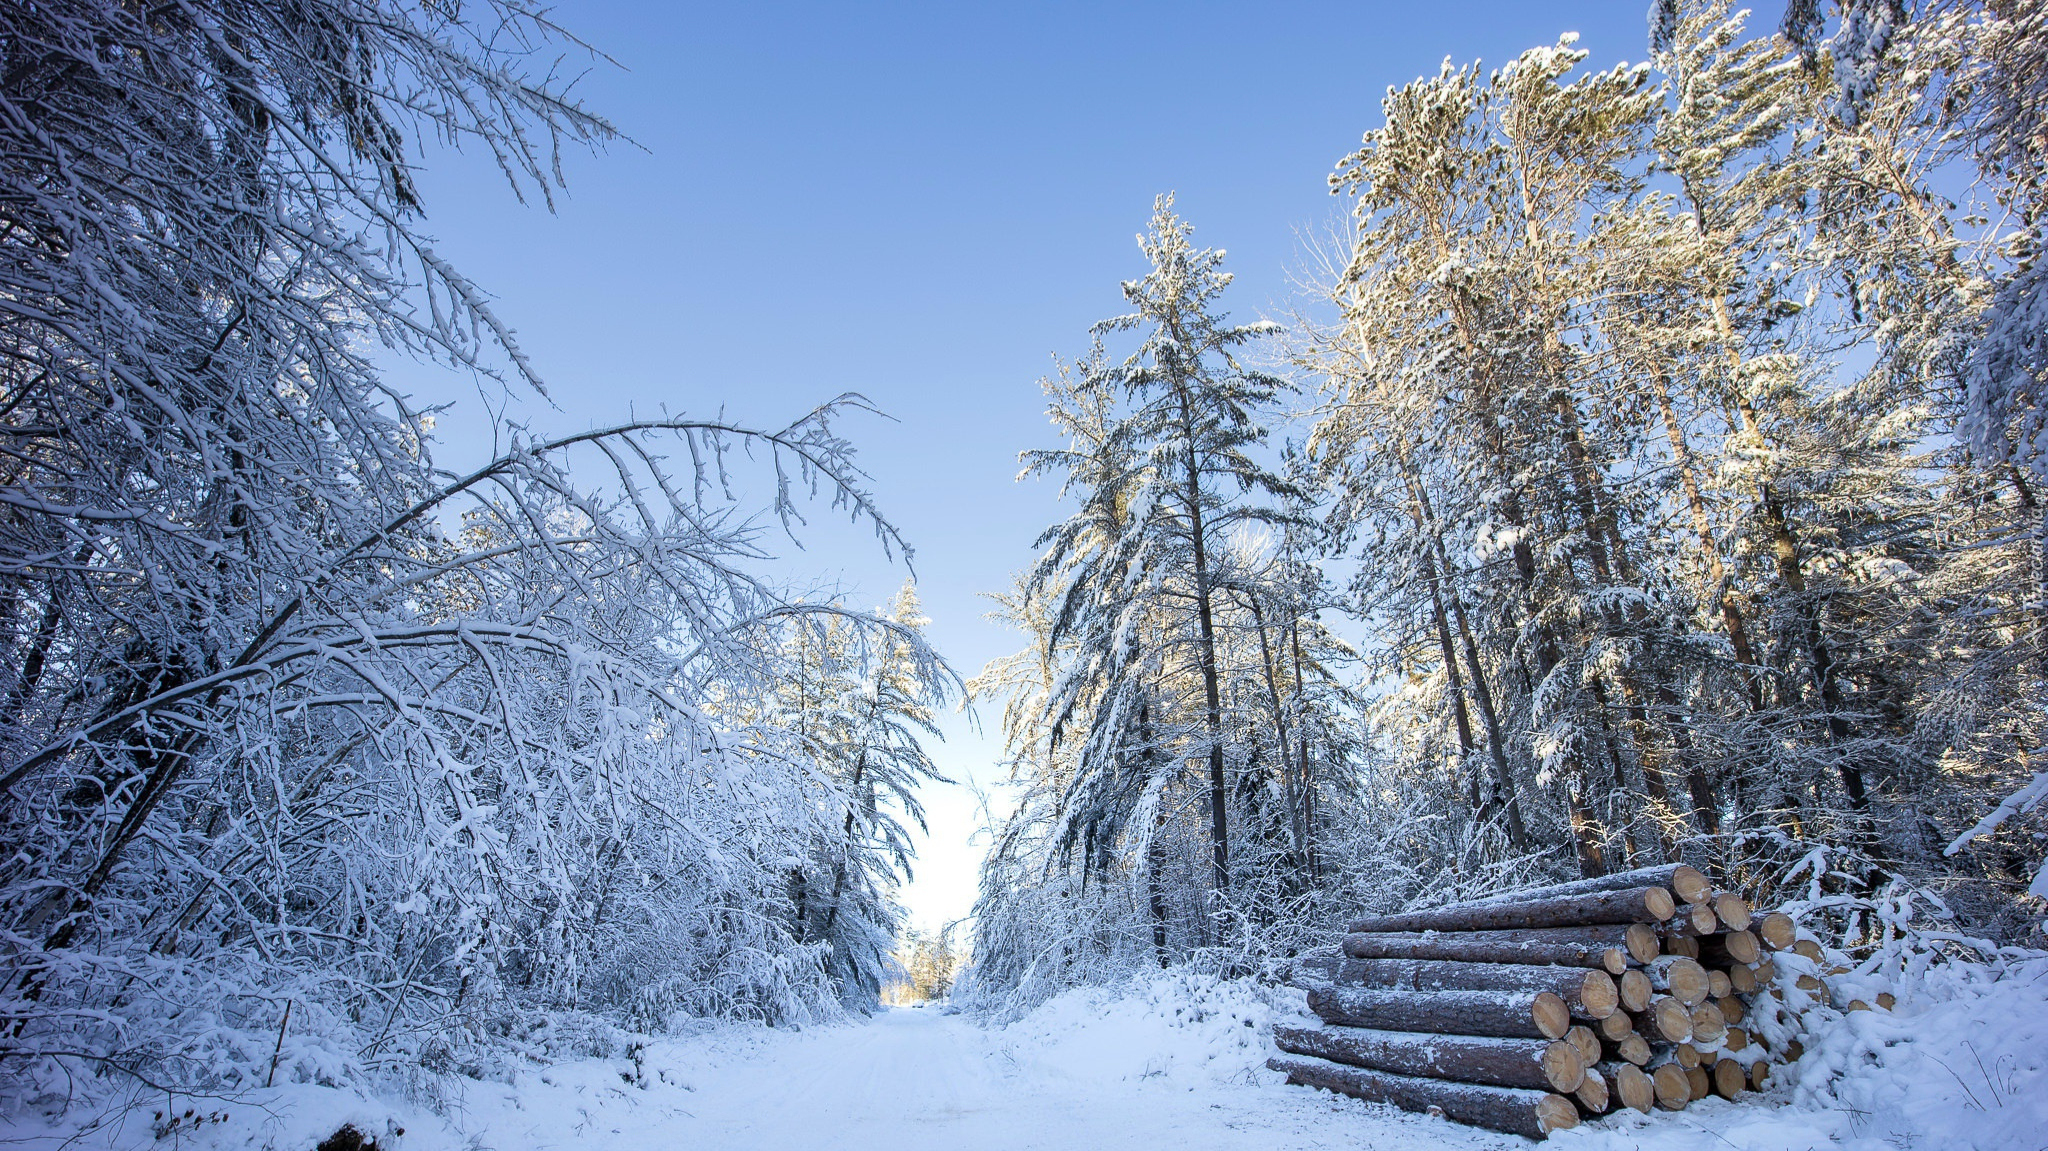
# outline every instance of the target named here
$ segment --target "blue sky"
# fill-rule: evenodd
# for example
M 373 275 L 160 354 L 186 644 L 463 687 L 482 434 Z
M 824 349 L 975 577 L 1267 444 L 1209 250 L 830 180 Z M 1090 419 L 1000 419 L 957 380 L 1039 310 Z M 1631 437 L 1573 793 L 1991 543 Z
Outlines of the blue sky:
M 883 506 L 911 540 L 934 642 L 965 676 L 1020 641 L 984 619 L 982 593 L 1006 587 L 1039 530 L 1063 514 L 1049 483 L 1014 483 L 1019 449 L 1053 444 L 1036 381 L 1059 355 L 1084 351 L 1088 324 L 1121 311 L 1117 283 L 1144 270 L 1134 241 L 1156 193 L 1172 191 L 1202 244 L 1228 249 L 1234 315 L 1277 315 L 1291 306 L 1303 235 L 1342 217 L 1324 177 L 1377 120 L 1385 88 L 1434 71 L 1445 57 L 1494 65 L 1572 30 L 1597 66 L 1644 56 L 1644 0 L 1611 3 L 1257 4 L 694 4 L 577 0 L 554 9 L 556 19 L 619 64 L 565 59 L 579 95 L 632 138 L 597 156 L 568 156 L 569 191 L 555 215 L 516 202 L 482 156 L 429 151 L 422 186 L 436 250 L 491 292 L 551 389 L 552 403 L 515 398 L 509 414 L 551 432 L 575 430 L 659 408 L 779 424 L 842 392 L 861 392 L 897 420 L 849 423 Z M 918 924 L 933 927 L 968 913 L 979 854 L 973 798 L 965 788 L 931 788 L 932 832 L 905 900 Z M 845 581 L 861 603 L 883 604 L 906 573 L 859 536 L 826 528 L 790 557 L 791 574 Z M 408 364 L 392 364 L 392 378 L 421 398 L 455 403 L 439 420 L 444 466 L 475 462 L 487 448 L 490 413 L 469 380 Z M 938 759 L 954 778 L 998 784 L 995 713 L 980 732 L 953 716 Z

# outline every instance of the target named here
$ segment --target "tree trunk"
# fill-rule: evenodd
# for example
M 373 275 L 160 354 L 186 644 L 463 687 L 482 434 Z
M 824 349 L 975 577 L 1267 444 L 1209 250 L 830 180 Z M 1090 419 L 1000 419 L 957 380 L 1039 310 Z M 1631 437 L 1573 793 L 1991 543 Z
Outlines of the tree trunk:
M 1193 449 L 1194 419 L 1189 392 L 1183 385 L 1178 391 L 1183 424 L 1187 432 L 1186 490 L 1185 495 L 1194 568 L 1195 593 L 1199 630 L 1199 651 L 1207 724 L 1213 871 L 1214 889 L 1220 893 L 1229 889 L 1227 805 L 1228 791 L 1222 735 L 1220 688 L 1217 662 L 1212 597 L 1208 571 L 1206 531 L 1203 519 L 1200 473 Z
M 1814 674 L 1825 713 L 1830 742 L 1841 757 L 1836 766 L 1851 806 L 1859 812 L 1867 809 L 1866 785 L 1860 768 L 1848 759 L 1847 744 L 1855 734 L 1844 713 L 1846 708 L 1840 689 L 1831 648 L 1827 642 L 1818 609 L 1808 597 L 1797 543 L 1775 490 L 1766 485 L 1762 498 L 1765 521 L 1772 537 L 1773 547 L 1781 582 L 1791 594 L 1813 664 Z
M 1514 779 L 1506 758 L 1502 727 L 1489 683 L 1481 662 L 1461 597 L 1454 588 L 1447 587 L 1477 705 L 1488 736 L 1488 748 L 1500 800 L 1506 812 L 1510 844 L 1519 851 L 1528 850 L 1529 839 Z M 1430 525 L 1427 534 L 1436 569 L 1447 576 L 1450 569 L 1440 536 L 1435 529 L 1436 520 L 1425 490 L 1412 470 L 1405 473 L 1419 513 Z

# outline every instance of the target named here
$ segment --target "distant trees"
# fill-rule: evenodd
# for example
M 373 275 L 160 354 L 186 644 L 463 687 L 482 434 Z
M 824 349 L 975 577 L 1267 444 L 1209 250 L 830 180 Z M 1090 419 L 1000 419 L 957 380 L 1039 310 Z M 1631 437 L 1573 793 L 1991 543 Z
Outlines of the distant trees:
M 858 616 L 830 614 L 798 619 L 784 640 L 792 671 L 774 680 L 775 703 L 770 722 L 793 733 L 821 794 L 820 807 L 842 813 L 835 826 L 818 829 L 810 856 L 792 872 L 793 934 L 798 942 L 825 945 L 826 966 L 846 1006 L 863 1010 L 877 1003 L 903 917 L 891 898 L 898 883 L 909 878 L 914 849 L 906 822 L 925 827 L 917 789 L 927 781 L 944 782 L 923 745 L 938 736 L 931 709 L 945 700 L 945 681 L 936 679 L 922 631 L 926 623 L 913 585 L 906 582 L 885 618 L 894 633 L 882 636 L 879 652 L 865 651 L 867 622 Z
M 909 929 L 903 933 L 894 955 L 898 970 L 895 979 L 884 987 L 883 1002 L 893 1006 L 919 1004 L 947 999 L 964 958 L 955 944 L 951 927 L 935 932 Z
M 433 467 L 429 419 L 379 381 L 367 351 L 379 342 L 541 386 L 478 290 L 437 258 L 420 233 L 407 139 L 430 133 L 489 149 L 519 186 L 548 196 L 560 144 L 603 141 L 609 126 L 521 68 L 556 32 L 524 5 L 213 1 L 164 8 L 64 0 L 0 8 L 0 479 L 0 1091 L 124 1070 L 162 1087 L 224 1089 L 262 1081 L 282 1043 L 284 1073 L 346 1078 L 379 1067 L 476 1070 L 563 1019 L 654 1025 L 676 1012 L 773 1019 L 831 1014 L 872 997 L 901 837 L 888 813 L 925 762 L 913 738 L 949 681 L 908 607 L 893 620 L 792 598 L 767 570 L 773 525 L 793 526 L 797 492 L 812 487 L 899 547 L 865 493 L 835 420 L 863 405 L 846 397 L 780 428 L 665 417 L 553 439 L 517 433 L 505 455 L 464 476 Z M 832 674 L 855 686 L 843 740 L 813 740 L 774 707 L 791 682 L 814 676 L 800 636 L 833 642 Z M 791 859 L 820 868 L 854 930 L 812 935 L 787 886 Z M 729 496 L 741 443 L 771 493 L 759 510 Z
M 1031 633 L 1031 648 L 994 666 L 971 686 L 978 695 L 1007 694 L 1011 750 L 1027 788 L 1023 810 L 999 836 L 985 880 L 976 954 L 1007 961 L 1002 932 L 1065 966 L 1075 962 L 1058 930 L 1028 945 L 1041 870 L 1059 874 L 1071 897 L 1094 895 L 1097 911 L 1072 924 L 1112 952 L 1133 947 L 1163 966 L 1194 947 L 1242 947 L 1245 918 L 1270 919 L 1280 902 L 1267 881 L 1280 857 L 1305 867 L 1317 824 L 1318 760 L 1332 755 L 1332 741 L 1312 750 L 1310 732 L 1326 719 L 1329 640 L 1312 621 L 1321 587 L 1297 545 L 1309 526 L 1260 426 L 1285 385 L 1239 359 L 1272 324 L 1231 325 L 1216 304 L 1228 281 L 1219 252 L 1194 248 L 1190 229 L 1161 197 L 1141 243 L 1150 271 L 1122 288 L 1134 311 L 1095 326 L 1092 352 L 1043 384 L 1067 447 L 1026 453 L 1027 472 L 1057 475 L 1077 511 L 1039 538 L 1043 553 L 1005 610 Z M 1125 333 L 1136 345 L 1115 359 L 1104 342 Z M 1133 916 L 1123 903 L 1134 881 L 1143 894 Z

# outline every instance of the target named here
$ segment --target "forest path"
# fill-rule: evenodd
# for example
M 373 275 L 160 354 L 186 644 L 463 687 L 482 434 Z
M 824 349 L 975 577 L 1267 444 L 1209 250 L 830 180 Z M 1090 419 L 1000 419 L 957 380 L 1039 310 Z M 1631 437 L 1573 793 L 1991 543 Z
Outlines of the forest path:
M 864 1025 L 815 1028 L 800 1034 L 782 1034 L 690 1075 L 687 1095 L 670 1106 L 601 1113 L 614 1129 L 608 1145 L 747 1151 L 788 1148 L 806 1151 L 1104 1149 L 1135 1151 L 1264 1151 L 1371 1146 L 1378 1151 L 1501 1146 L 1500 1138 L 1360 1107 L 1321 1092 L 1251 1081 L 1193 1088 L 1147 1071 L 1119 1075 L 1112 1043 L 1031 1047 L 932 1009 L 886 1011 Z M 603 1131 L 584 1128 L 581 1138 L 603 1138 Z

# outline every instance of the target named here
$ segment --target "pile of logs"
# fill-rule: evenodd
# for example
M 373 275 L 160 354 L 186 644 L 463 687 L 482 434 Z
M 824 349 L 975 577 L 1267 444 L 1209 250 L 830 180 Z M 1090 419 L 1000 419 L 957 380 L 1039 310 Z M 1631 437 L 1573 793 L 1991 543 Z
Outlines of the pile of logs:
M 1671 865 L 1529 890 L 1418 912 L 1373 917 L 1351 925 L 1340 956 L 1295 960 L 1294 975 L 1322 1026 L 1276 1026 L 1275 1043 L 1285 1054 L 1268 1061 L 1290 1081 L 1535 1138 L 1618 1108 L 1681 1110 L 1712 1093 L 1732 1099 L 1766 1084 L 1774 1069 L 1798 1057 L 1796 1041 L 1775 1050 L 1743 1026 L 1753 998 L 1782 978 L 1807 985 L 1811 964 L 1774 962 L 1775 952 L 1821 955 L 1783 913 L 1756 914 L 1740 896 L 1715 890 L 1704 874 L 1688 865 Z

